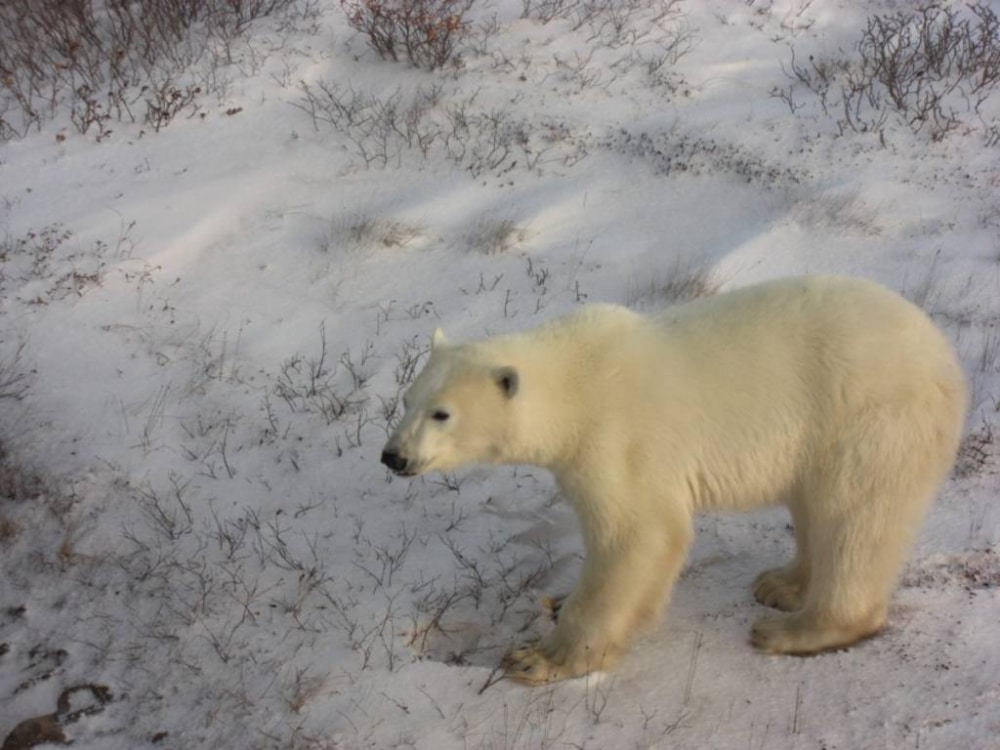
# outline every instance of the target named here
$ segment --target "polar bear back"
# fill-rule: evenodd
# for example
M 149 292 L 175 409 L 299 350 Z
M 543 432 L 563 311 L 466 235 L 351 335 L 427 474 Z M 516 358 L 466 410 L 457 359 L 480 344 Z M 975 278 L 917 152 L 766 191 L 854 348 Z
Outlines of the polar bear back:
M 842 397 L 857 405 L 864 400 L 900 398 L 926 387 L 927 379 L 963 382 L 949 343 L 924 312 L 895 293 L 867 280 L 837 277 L 806 277 L 765 283 L 683 305 L 661 313 L 651 321 L 664 333 L 671 349 L 683 350 L 689 359 L 700 358 L 699 372 L 771 393 L 776 391 L 790 397 L 804 387 L 810 399 Z
M 753 507 L 778 502 L 822 462 L 836 441 L 861 439 L 851 430 L 867 420 L 894 420 L 897 445 L 878 445 L 887 454 L 920 450 L 943 465 L 951 463 L 964 420 L 965 392 L 961 370 L 947 340 L 920 308 L 873 282 L 843 277 L 803 277 L 769 282 L 674 307 L 649 317 L 616 306 L 592 305 L 550 325 L 477 344 L 476 358 L 512 364 L 526 370 L 525 389 L 530 394 L 532 381 L 547 383 L 526 411 L 523 439 L 555 420 L 573 424 L 578 443 L 565 453 L 591 452 L 586 461 L 605 466 L 594 454 L 600 451 L 623 454 L 636 473 L 666 488 L 679 477 L 692 486 L 692 509 Z M 582 482 L 596 481 L 587 471 L 574 471 L 572 476 Z

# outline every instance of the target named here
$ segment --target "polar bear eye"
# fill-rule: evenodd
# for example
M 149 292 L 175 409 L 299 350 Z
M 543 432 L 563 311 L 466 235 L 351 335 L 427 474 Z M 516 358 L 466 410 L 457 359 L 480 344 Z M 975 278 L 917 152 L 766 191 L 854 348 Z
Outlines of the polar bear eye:
M 449 412 L 442 410 L 437 410 L 432 413 L 432 419 L 439 422 L 443 422 L 447 421 L 450 417 Z

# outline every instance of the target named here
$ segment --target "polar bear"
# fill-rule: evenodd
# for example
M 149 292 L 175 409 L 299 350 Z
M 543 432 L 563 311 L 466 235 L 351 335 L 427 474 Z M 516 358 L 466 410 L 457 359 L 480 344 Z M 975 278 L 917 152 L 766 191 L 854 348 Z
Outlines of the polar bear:
M 586 554 L 579 584 L 562 605 L 554 630 L 540 641 L 509 653 L 504 662 L 508 676 L 525 683 L 545 683 L 612 667 L 632 634 L 657 619 L 679 574 L 692 538 L 693 513 L 786 504 L 795 526 L 796 553 L 789 565 L 761 573 L 754 582 L 755 599 L 782 612 L 763 616 L 752 625 L 750 643 L 767 653 L 807 654 L 844 647 L 878 632 L 886 622 L 887 604 L 908 549 L 929 506 L 954 461 L 965 421 L 966 394 L 962 370 L 944 336 L 918 307 L 873 282 L 843 277 L 805 277 L 772 281 L 673 307 L 650 317 L 614 305 L 592 305 L 533 330 L 466 344 L 451 344 L 437 330 L 428 362 L 404 396 L 405 414 L 384 448 L 381 461 L 402 477 L 451 470 L 468 463 L 533 464 L 550 470 L 580 519 Z

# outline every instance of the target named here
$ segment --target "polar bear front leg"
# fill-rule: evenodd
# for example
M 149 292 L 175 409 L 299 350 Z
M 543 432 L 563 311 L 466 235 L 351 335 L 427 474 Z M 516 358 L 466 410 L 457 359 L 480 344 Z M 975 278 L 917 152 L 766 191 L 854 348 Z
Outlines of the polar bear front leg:
M 613 668 L 631 635 L 641 628 L 654 622 L 660 614 L 685 559 L 691 531 L 684 525 L 679 529 L 632 529 L 618 535 L 613 543 L 590 543 L 579 584 L 563 604 L 554 630 L 535 644 L 514 650 L 503 659 L 507 677 L 528 684 L 540 684 L 581 676 L 590 672 Z
M 554 630 L 538 641 L 514 650 L 504 657 L 503 664 L 507 677 L 528 684 L 541 684 L 580 676 L 590 672 L 610 668 L 617 660 L 622 638 L 616 636 L 616 630 L 622 630 L 620 624 L 616 627 L 608 612 L 617 606 L 607 598 L 610 592 L 603 592 L 593 555 L 587 555 L 581 579 L 576 588 L 561 604 Z

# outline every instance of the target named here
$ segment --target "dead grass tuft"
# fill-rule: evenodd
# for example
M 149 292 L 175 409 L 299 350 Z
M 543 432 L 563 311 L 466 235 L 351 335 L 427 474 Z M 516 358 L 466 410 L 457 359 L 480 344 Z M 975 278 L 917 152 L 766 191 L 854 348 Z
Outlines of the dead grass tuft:
M 721 287 L 721 282 L 713 278 L 710 269 L 697 261 L 678 257 L 666 272 L 655 272 L 642 275 L 641 279 L 635 274 L 630 278 L 626 300 L 627 306 L 639 309 L 657 309 L 717 294 Z
M 486 255 L 495 255 L 505 253 L 522 242 L 525 238 L 527 233 L 511 218 L 501 218 L 494 216 L 481 216 L 472 226 L 465 239 L 465 244 L 470 251 L 476 252 Z
M 322 250 L 326 251 L 331 250 L 335 245 L 351 249 L 359 249 L 398 248 L 406 246 L 421 235 L 422 231 L 419 226 L 392 219 L 376 218 L 366 214 L 349 214 L 334 221 L 329 237 L 324 238 Z

